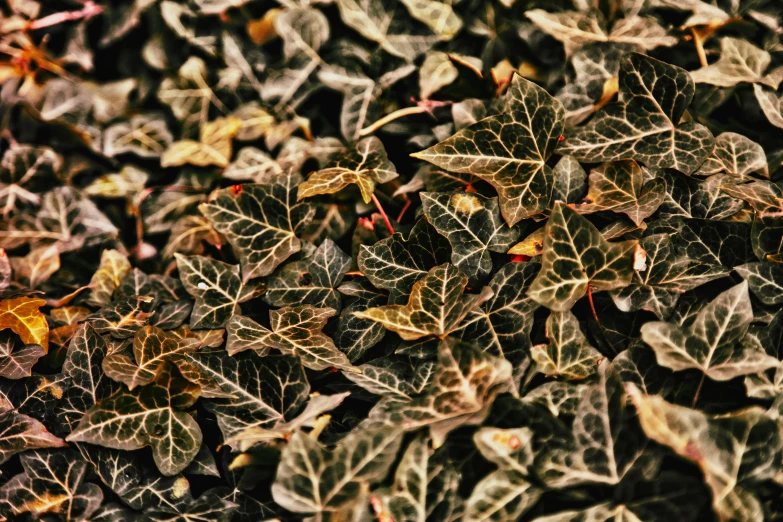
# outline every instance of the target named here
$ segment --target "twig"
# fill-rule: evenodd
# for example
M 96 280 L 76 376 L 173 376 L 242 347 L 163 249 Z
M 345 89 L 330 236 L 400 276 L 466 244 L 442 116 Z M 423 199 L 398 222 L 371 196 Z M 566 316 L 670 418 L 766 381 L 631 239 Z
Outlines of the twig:
M 103 8 L 89 0 L 84 3 L 84 7 L 78 11 L 62 12 L 53 14 L 37 20 L 32 21 L 28 26 L 28 30 L 36 30 L 60 24 L 65 22 L 83 19 L 88 19 L 103 12 Z
M 412 107 L 409 107 L 397 110 L 383 117 L 364 129 L 360 129 L 359 136 L 366 136 L 373 133 L 382 127 L 391 122 L 402 117 L 417 114 L 422 114 L 428 112 L 426 108 L 419 106 Z
M 392 225 L 380 202 L 373 192 L 372 197 L 373 202 L 380 213 L 388 230 L 391 235 L 395 233 Z
M 699 59 L 701 67 L 707 67 L 708 64 L 705 51 L 703 45 L 703 39 L 701 34 L 693 26 L 690 29 Z

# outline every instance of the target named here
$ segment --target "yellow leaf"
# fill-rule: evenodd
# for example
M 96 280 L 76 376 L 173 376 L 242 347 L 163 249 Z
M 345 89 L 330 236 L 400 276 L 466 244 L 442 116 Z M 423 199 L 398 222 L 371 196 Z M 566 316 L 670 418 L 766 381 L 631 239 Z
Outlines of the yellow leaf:
M 41 298 L 18 297 L 17 298 L 0 301 L 0 330 L 9 328 L 19 336 L 25 344 L 36 344 L 42 346 L 44 351 L 48 351 L 48 344 L 49 328 L 45 317 L 38 309 L 47 303 Z
M 200 141 L 186 140 L 181 140 L 173 143 L 161 157 L 161 167 L 181 166 L 185 163 L 198 166 L 213 166 L 223 167 L 227 166 L 231 158 L 232 152 L 232 141 L 239 130 L 242 122 L 239 118 L 231 117 L 227 118 L 221 118 L 203 125 L 201 129 Z

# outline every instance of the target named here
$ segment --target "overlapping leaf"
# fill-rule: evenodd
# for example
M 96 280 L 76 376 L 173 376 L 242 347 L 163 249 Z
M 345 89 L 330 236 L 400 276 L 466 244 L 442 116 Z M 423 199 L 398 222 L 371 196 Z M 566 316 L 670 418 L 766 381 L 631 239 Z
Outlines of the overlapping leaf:
M 633 159 L 651 167 L 672 168 L 688 173 L 695 171 L 710 154 L 714 145 L 714 139 L 710 131 L 703 125 L 691 122 L 681 123 L 682 117 L 694 95 L 694 83 L 688 73 L 682 69 L 639 54 L 633 53 L 621 62 L 619 86 L 622 101 L 607 106 L 584 126 L 570 131 L 559 150 L 580 160 L 592 162 L 615 161 L 625 159 Z
M 508 224 L 513 225 L 523 219 L 541 212 L 546 208 L 551 187 L 551 169 L 545 163 L 554 151 L 563 130 L 564 111 L 561 103 L 552 97 L 544 90 L 519 76 L 514 76 L 506 96 L 504 111 L 501 115 L 481 120 L 434 146 L 414 155 L 439 167 L 459 174 L 470 173 L 488 182 L 499 192 L 501 213 Z

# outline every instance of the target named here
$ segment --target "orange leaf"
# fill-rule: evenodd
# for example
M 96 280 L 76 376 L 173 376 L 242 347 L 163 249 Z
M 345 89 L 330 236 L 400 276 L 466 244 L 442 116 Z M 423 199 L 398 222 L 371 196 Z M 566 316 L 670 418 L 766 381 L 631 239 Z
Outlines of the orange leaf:
M 40 312 L 39 308 L 47 303 L 39 298 L 18 297 L 17 298 L 0 301 L 0 330 L 9 328 L 19 335 L 25 344 L 36 344 L 42 346 L 45 352 L 48 351 L 49 328 L 45 316 Z

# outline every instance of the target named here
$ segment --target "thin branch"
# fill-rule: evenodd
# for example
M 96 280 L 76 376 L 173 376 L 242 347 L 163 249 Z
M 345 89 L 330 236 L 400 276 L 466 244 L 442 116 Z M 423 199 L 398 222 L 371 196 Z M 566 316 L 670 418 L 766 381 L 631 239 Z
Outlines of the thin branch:
M 359 136 L 366 136 L 373 133 L 390 122 L 403 117 L 416 114 L 422 114 L 428 112 L 426 108 L 419 106 L 412 107 L 409 107 L 397 110 L 383 117 L 364 129 L 360 130 Z
M 693 27 L 690 28 L 690 29 L 699 59 L 701 67 L 707 67 L 708 64 L 705 51 L 703 45 L 704 40 L 700 32 Z
M 410 207 L 413 201 L 409 200 L 408 200 L 403 207 L 399 215 L 396 220 L 400 224 L 403 217 L 406 212 Z
M 394 234 L 395 233 L 392 225 L 380 202 L 373 192 L 372 197 L 373 202 L 380 213 L 390 234 Z
M 692 402 L 692 408 L 695 408 L 697 402 L 705 379 L 705 375 L 703 372 Z
M 91 18 L 103 12 L 103 8 L 89 0 L 84 3 L 84 7 L 80 11 L 61 12 L 52 14 L 40 19 L 32 21 L 28 26 L 28 30 L 36 30 L 60 24 L 65 22 Z

